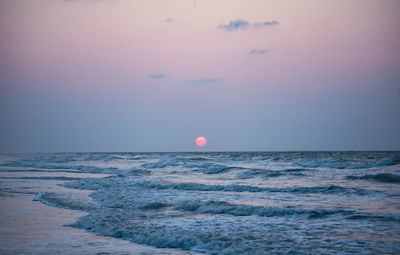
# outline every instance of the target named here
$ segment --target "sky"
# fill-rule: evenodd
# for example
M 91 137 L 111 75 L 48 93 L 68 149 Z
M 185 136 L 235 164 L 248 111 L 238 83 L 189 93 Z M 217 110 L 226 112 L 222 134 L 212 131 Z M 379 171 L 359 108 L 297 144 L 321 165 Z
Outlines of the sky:
M 83 152 L 218 151 L 367 150 L 400 150 L 400 1 L 395 0 L 133 0 L 1 0 L 0 8 L 0 152 Z M 207 137 L 208 143 L 203 147 L 197 147 L 194 139 L 199 136 Z

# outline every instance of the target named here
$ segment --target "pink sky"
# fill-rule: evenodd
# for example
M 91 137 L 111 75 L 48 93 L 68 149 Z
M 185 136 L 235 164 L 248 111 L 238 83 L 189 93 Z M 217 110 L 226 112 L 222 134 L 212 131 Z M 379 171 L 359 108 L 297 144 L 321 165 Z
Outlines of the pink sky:
M 38 1 L 6 0 L 0 3 L 0 34 L 2 38 L 0 68 L 2 90 L 9 100 L 7 108 L 18 109 L 4 114 L 3 119 L 9 114 L 21 116 L 9 122 L 9 130 L 15 130 L 12 126 L 31 126 L 36 112 L 53 107 L 55 111 L 42 113 L 43 123 L 53 123 L 57 134 L 72 130 L 67 139 L 86 140 L 94 125 L 102 126 L 102 121 L 115 122 L 116 127 L 101 128 L 98 134 L 104 141 L 73 142 L 65 148 L 60 143 L 43 146 L 45 150 L 97 150 L 192 150 L 194 136 L 208 135 L 210 149 L 274 150 L 279 149 L 400 149 L 400 139 L 396 130 L 400 129 L 399 79 L 400 73 L 400 2 L 395 0 L 306 1 L 208 0 L 144 1 L 114 0 Z M 249 23 L 245 30 L 239 29 L 228 31 L 217 26 L 241 19 Z M 70 130 L 62 120 L 53 119 L 57 113 L 73 116 Z M 279 24 L 256 28 L 253 23 L 275 21 Z M 5 132 L 2 137 L 21 136 L 22 130 Z M 33 131 L 28 137 L 41 137 L 46 131 Z M 166 74 L 162 79 L 152 79 L 149 75 Z M 265 53 L 260 55 L 248 54 L 254 49 Z M 122 134 L 109 141 L 107 137 L 116 133 Z M 227 133 L 222 130 L 233 125 L 234 129 Z M 14 145 L 20 142 L 13 138 L 8 142 Z M 170 109 L 169 118 L 165 119 L 166 109 Z M 45 130 L 46 126 L 37 125 L 37 129 Z M 122 143 L 124 135 L 130 139 Z M 355 142 L 349 142 L 349 137 L 353 137 Z M 239 140 L 232 143 L 232 137 Z

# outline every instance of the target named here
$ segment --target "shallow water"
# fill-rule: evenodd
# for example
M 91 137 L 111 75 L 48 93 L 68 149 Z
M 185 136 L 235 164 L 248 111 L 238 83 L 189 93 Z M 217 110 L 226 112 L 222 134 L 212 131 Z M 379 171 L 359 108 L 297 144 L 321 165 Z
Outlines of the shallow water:
M 99 235 L 123 239 L 136 243 L 163 248 L 175 248 L 183 250 L 217 254 L 400 254 L 400 152 L 250 152 L 216 153 L 79 153 L 57 154 L 5 155 L 0 158 L 0 187 L 2 191 L 28 191 L 23 187 L 8 187 L 6 182 L 12 179 L 15 183 L 36 181 L 57 182 L 69 191 L 59 192 L 53 189 L 41 188 L 36 198 L 48 205 L 87 212 L 88 214 L 69 226 L 83 229 Z M 77 191 L 90 190 L 90 199 Z M 94 178 L 90 174 L 103 174 Z

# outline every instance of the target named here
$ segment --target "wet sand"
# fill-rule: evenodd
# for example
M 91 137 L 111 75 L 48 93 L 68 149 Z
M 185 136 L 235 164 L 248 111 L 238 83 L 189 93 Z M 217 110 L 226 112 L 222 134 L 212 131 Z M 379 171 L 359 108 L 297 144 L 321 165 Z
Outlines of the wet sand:
M 4 179 L 0 181 L 0 254 L 196 254 L 194 253 L 171 249 L 160 249 L 133 243 L 120 239 L 104 237 L 89 233 L 83 230 L 65 226 L 74 222 L 80 217 L 87 214 L 84 212 L 52 207 L 35 200 L 37 193 L 49 191 L 58 193 L 71 192 L 77 192 L 87 196 L 91 192 L 64 188 L 57 185 L 66 181 L 39 180 Z M 33 177 L 38 175 L 31 172 L 25 172 L 23 176 L 20 171 L 15 176 Z M 5 173 L 0 173 L 0 177 L 2 176 L 13 177 L 12 171 Z M 100 175 L 97 177 L 104 177 L 104 175 Z M 43 176 L 42 172 L 39 176 Z

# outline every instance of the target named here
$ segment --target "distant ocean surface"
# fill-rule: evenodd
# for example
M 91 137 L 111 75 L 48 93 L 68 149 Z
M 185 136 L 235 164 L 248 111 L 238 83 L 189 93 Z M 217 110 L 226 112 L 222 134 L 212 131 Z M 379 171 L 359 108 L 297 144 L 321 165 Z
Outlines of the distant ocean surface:
M 160 248 L 171 248 L 211 254 L 400 254 L 400 152 L 217 152 L 207 153 L 188 153 L 69 153 L 14 155 L 0 154 L 0 168 L 2 181 L 9 180 L 50 180 L 64 181 L 60 185 L 69 189 L 94 191 L 88 196 L 82 196 L 79 192 L 59 193 L 53 190 L 44 190 L 36 194 L 36 199 L 51 206 L 88 212 L 71 226 L 99 235 L 124 239 L 132 242 Z M 82 174 L 110 174 L 102 178 L 84 178 Z M 27 171 L 36 173 L 35 177 L 24 175 Z M 3 184 L 0 191 L 7 191 Z M 74 173 L 80 173 L 79 177 L 74 177 Z

